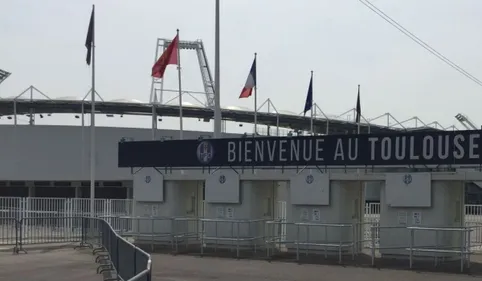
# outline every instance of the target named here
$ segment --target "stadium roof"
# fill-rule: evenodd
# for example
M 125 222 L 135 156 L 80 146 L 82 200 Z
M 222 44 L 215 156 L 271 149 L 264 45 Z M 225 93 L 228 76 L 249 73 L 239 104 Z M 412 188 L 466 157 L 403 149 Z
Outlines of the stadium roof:
M 74 99 L 70 100 L 50 99 L 41 100 L 19 99 L 0 99 L 0 116 L 5 116 L 14 115 L 14 111 L 19 115 L 29 114 L 32 108 L 36 114 L 53 114 L 57 113 L 76 114 L 81 114 L 83 106 L 85 114 L 90 112 L 90 102 Z M 128 100 L 117 100 L 115 101 L 102 101 L 96 102 L 96 113 L 101 114 L 132 115 L 142 115 L 146 116 L 152 114 L 152 104 L 142 103 L 138 101 Z M 258 112 L 257 115 L 258 124 L 266 125 L 275 127 L 290 128 L 294 130 L 299 130 L 310 131 L 310 118 L 298 115 L 279 113 Z M 317 116 L 314 120 L 314 127 L 316 132 L 325 133 L 328 125 L 328 134 L 342 134 L 353 133 L 357 131 L 357 123 L 335 119 L 320 118 Z M 246 123 L 253 123 L 254 117 L 254 112 L 241 109 L 241 108 L 230 107 L 222 109 L 222 114 L 223 120 Z M 213 109 L 203 107 L 185 106 L 183 109 L 183 116 L 189 118 L 195 118 L 207 120 L 213 119 Z M 361 123 L 360 133 L 392 133 L 409 130 L 405 128 L 397 128 L 366 123 Z M 179 117 L 179 107 L 176 105 L 159 105 L 155 106 L 158 116 L 175 117 Z M 435 128 L 429 127 L 417 128 L 418 130 L 438 130 Z

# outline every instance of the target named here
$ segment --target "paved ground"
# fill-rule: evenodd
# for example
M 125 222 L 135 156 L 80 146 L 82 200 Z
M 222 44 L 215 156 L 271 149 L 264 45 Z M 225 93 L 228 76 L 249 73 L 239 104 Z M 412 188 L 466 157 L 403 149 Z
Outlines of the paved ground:
M 66 249 L 40 250 L 33 249 L 28 251 L 28 254 L 24 254 L 14 255 L 8 252 L 0 252 L 0 280 L 4 281 L 17 280 L 54 281 L 102 281 L 102 276 L 96 274 L 96 265 L 94 258 L 89 250 L 73 250 L 71 247 Z
M 153 280 L 158 281 L 206 281 L 218 280 L 241 281 L 343 281 L 349 280 L 364 281 L 382 280 L 401 281 L 425 281 L 429 280 L 446 281 L 454 281 L 477 280 L 482 278 L 466 275 L 438 273 L 421 273 L 412 271 L 398 270 L 383 270 L 368 268 L 334 266 L 324 265 L 299 265 L 294 263 L 280 262 L 274 262 L 270 263 L 266 261 L 252 260 L 237 260 L 221 258 L 216 258 L 185 256 L 177 256 L 158 254 L 153 254 Z

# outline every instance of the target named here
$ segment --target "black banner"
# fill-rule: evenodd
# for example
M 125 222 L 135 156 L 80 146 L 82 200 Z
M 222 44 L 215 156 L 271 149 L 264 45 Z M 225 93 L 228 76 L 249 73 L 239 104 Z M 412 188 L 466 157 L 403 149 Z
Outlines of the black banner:
M 482 145 L 481 140 L 481 131 L 439 131 L 376 135 L 340 135 L 324 136 L 241 138 L 219 139 L 188 140 L 148 141 L 124 142 L 119 143 L 118 167 L 190 167 L 211 166 L 215 167 L 228 166 L 298 166 L 307 165 L 330 166 L 361 166 L 368 165 L 372 166 L 415 165 L 481 164 Z

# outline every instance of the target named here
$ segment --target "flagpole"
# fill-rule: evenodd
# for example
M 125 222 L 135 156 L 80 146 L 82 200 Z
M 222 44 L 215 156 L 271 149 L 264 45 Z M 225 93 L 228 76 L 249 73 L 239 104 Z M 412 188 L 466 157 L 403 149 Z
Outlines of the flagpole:
M 178 75 L 179 99 L 179 108 L 180 128 L 180 133 L 179 135 L 181 141 L 183 138 L 183 111 L 182 98 L 181 75 L 180 56 L 180 46 L 179 48 L 180 43 L 178 43 L 177 52 L 177 57 L 178 67 L 177 65 L 178 71 Z M 177 29 L 177 35 L 179 41 L 179 29 Z
M 95 130 L 95 92 L 96 94 L 95 87 L 95 32 L 92 32 L 92 78 L 91 101 L 91 135 L 90 144 L 91 148 L 90 159 L 90 206 L 91 216 L 94 217 L 95 215 L 95 209 L 94 211 L 95 205 L 94 203 L 95 199 L 95 176 L 96 168 L 95 157 L 96 153 Z M 95 31 L 95 5 L 93 5 L 92 18 L 93 16 L 93 25 L 92 30 Z
M 360 95 L 360 86 L 358 83 L 358 90 L 357 105 L 357 113 L 358 119 L 356 120 L 357 122 L 357 134 L 360 134 L 360 126 L 361 116 L 361 112 L 358 112 L 359 111 Z
M 257 97 L 257 77 L 256 77 L 252 77 L 255 79 L 254 92 L 254 132 L 256 136 L 257 134 Z M 254 59 L 256 63 L 256 69 L 257 67 L 257 54 L 255 51 L 254 55 Z M 256 70 L 256 76 L 257 76 L 257 68 Z
M 310 112 L 311 112 L 310 125 L 311 134 L 314 135 L 313 124 L 313 96 L 312 98 Z M 311 71 L 311 84 L 313 81 L 313 71 Z M 313 87 L 312 84 L 311 86 Z M 312 91 L 313 93 L 313 88 Z
M 221 117 L 220 96 L 220 0 L 216 0 L 215 3 L 215 77 L 215 81 L 214 111 L 214 138 L 221 138 L 221 123 L 222 115 Z

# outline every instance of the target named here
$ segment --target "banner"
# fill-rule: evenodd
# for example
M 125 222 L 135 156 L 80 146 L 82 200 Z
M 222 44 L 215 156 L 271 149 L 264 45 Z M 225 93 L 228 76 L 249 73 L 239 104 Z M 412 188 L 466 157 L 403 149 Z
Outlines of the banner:
M 148 141 L 123 142 L 119 143 L 118 167 L 193 167 L 210 166 L 214 167 L 233 166 L 302 166 L 306 165 L 329 166 L 384 166 L 407 165 L 448 165 L 481 164 L 481 130 L 472 131 L 438 131 L 384 134 L 311 136 L 295 137 L 269 137 L 255 138 L 245 137 L 224 139 Z

